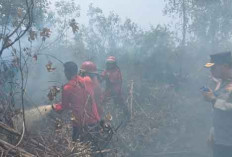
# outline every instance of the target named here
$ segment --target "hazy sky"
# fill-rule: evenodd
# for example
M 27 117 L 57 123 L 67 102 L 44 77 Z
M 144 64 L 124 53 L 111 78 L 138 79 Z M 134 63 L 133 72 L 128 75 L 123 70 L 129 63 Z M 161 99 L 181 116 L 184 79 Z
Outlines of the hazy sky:
M 85 16 L 88 9 L 89 4 L 93 2 L 94 6 L 99 7 L 103 10 L 103 12 L 107 14 L 111 11 L 112 11 L 120 15 L 123 19 L 126 18 L 130 18 L 135 22 L 146 28 L 152 25 L 162 24 L 166 24 L 171 20 L 167 17 L 163 16 L 163 12 L 162 12 L 165 6 L 164 0 L 80 0 L 76 2 L 79 3 L 81 7 L 81 12 L 80 23 L 84 23 L 87 22 L 86 16 Z

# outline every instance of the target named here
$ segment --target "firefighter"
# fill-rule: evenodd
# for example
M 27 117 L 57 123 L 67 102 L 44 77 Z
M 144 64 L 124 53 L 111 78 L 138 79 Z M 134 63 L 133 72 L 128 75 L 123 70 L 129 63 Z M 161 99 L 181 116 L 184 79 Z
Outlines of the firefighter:
M 69 82 L 63 86 L 62 95 L 62 103 L 53 105 L 53 109 L 58 112 L 59 112 L 65 109 L 70 109 L 72 112 L 73 134 L 72 139 L 73 137 L 73 141 L 75 141 L 79 138 L 81 138 L 81 136 L 84 132 L 82 131 L 87 127 L 96 125 L 100 120 L 99 113 L 98 115 L 97 105 L 94 98 L 93 85 L 93 84 L 90 77 L 86 74 L 87 70 L 91 69 L 91 65 L 86 65 L 85 61 L 82 65 L 81 70 L 82 71 L 81 75 L 77 75 L 78 69 L 77 65 L 73 62 L 68 62 L 64 64 L 64 71 L 65 75 Z
M 222 52 L 224 53 L 220 53 L 213 55 L 211 55 L 211 61 L 205 65 L 205 67 L 210 68 L 211 73 L 213 77 L 217 80 L 217 86 L 215 90 L 214 91 L 210 89 L 209 88 L 203 91 L 203 95 L 206 101 L 210 102 L 212 104 L 213 110 L 213 127 L 211 130 L 211 142 L 213 142 L 213 156 L 216 157 L 231 157 L 232 155 L 232 61 L 231 52 Z
M 92 96 L 94 97 L 95 102 L 97 105 L 98 111 L 100 116 L 102 115 L 103 111 L 102 107 L 100 106 L 102 102 L 102 90 L 100 86 L 99 79 L 98 80 L 99 74 L 97 72 L 97 68 L 95 64 L 93 62 L 89 61 L 85 61 L 82 65 L 80 71 L 80 75 L 85 78 L 86 85 L 88 89 L 90 89 L 89 93 L 90 92 L 92 92 Z
M 124 103 L 122 93 L 122 77 L 120 69 L 117 65 L 116 58 L 113 56 L 111 56 L 107 58 L 106 63 L 106 69 L 103 71 L 102 76 L 102 80 L 106 82 L 105 88 L 103 100 L 104 103 L 108 101 L 108 100 L 112 98 L 115 104 L 124 105 Z

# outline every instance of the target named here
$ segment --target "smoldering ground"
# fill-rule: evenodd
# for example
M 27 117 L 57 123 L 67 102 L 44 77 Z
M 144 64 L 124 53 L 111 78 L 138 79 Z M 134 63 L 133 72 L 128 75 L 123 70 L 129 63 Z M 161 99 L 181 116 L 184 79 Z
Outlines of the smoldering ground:
M 124 128 L 120 128 L 115 136 L 117 140 L 112 146 L 118 148 L 118 156 L 181 156 L 210 156 L 210 149 L 206 143 L 209 130 L 212 122 L 211 115 L 211 106 L 203 101 L 200 91 L 201 86 L 212 86 L 208 77 L 209 73 L 203 66 L 208 60 L 208 55 L 218 51 L 231 50 L 231 37 L 228 35 L 232 27 L 219 27 L 225 25 L 230 26 L 229 17 L 223 14 L 214 15 L 224 8 L 225 12 L 230 12 L 223 2 L 191 2 L 186 0 L 186 16 L 182 16 L 183 10 L 181 1 L 167 1 L 167 7 L 164 12 L 169 15 L 174 15 L 182 18 L 177 20 L 177 28 L 160 25 L 152 27 L 146 31 L 136 23 L 129 19 L 123 20 L 115 13 L 110 13 L 107 17 L 101 9 L 91 5 L 89 11 L 89 24 L 85 25 L 79 24 L 79 30 L 72 36 L 67 33 L 62 33 L 62 38 L 55 40 L 49 38 L 44 41 L 46 49 L 40 50 L 40 44 L 32 45 L 32 55 L 38 55 L 36 61 L 31 60 L 28 64 L 29 69 L 25 92 L 26 118 L 26 126 L 35 130 L 42 130 L 46 127 L 39 124 L 50 115 L 50 109 L 45 110 L 41 104 L 52 104 L 60 101 L 60 95 L 53 102 L 49 101 L 47 95 L 51 86 L 61 86 L 66 82 L 63 72 L 63 65 L 57 59 L 63 62 L 70 61 L 74 61 L 80 66 L 84 60 L 91 60 L 97 63 L 99 69 L 104 69 L 105 58 L 110 55 L 114 55 L 118 60 L 118 64 L 122 71 L 123 76 L 124 96 L 127 103 L 133 105 L 134 117 Z M 121 111 L 118 106 L 112 104 L 108 106 L 109 110 L 113 114 L 117 111 Z M 52 61 L 52 66 L 57 69 L 49 73 L 46 68 L 47 63 Z M 59 34 L 60 30 L 52 30 L 51 26 L 52 31 L 51 36 Z M 134 83 L 133 91 L 131 91 L 131 79 Z M 14 102 L 20 102 L 20 98 L 16 97 Z M 182 23 L 184 18 L 188 18 L 192 20 L 184 20 L 187 23 Z M 206 20 L 210 17 L 215 17 L 215 20 Z M 58 19 L 57 28 L 62 20 Z M 22 42 L 31 44 L 26 39 Z M 113 120 L 118 119 L 113 116 Z M 47 27 L 54 25 L 45 25 Z M 39 41 L 32 41 L 35 43 Z

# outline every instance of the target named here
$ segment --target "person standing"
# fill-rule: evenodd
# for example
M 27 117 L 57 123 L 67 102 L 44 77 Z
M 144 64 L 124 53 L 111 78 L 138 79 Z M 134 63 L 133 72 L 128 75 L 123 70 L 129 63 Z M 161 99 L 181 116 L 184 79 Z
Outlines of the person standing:
M 211 61 L 205 65 L 206 68 L 210 68 L 210 69 L 212 76 L 218 80 L 222 80 L 218 83 L 216 90 L 207 89 L 203 91 L 203 95 L 206 101 L 210 102 L 212 104 L 213 110 L 213 146 L 213 156 L 216 157 L 231 157 L 232 155 L 232 61 L 231 52 L 222 52 L 224 53 L 220 53 L 209 56 L 211 57 Z
M 92 126 L 97 124 L 100 120 L 100 117 L 97 109 L 97 105 L 94 98 L 93 86 L 91 84 L 91 79 L 87 76 L 85 76 L 77 75 L 78 70 L 78 66 L 73 62 L 66 62 L 64 65 L 64 71 L 65 75 L 68 80 L 68 84 L 67 82 L 63 87 L 62 94 L 62 102 L 58 104 L 55 104 L 52 106 L 55 111 L 60 112 L 63 110 L 68 109 L 72 111 L 72 117 L 73 133 L 72 137 L 73 141 L 75 141 L 79 138 L 81 138 L 81 136 L 86 127 Z
M 105 84 L 105 89 L 104 93 L 103 102 L 107 102 L 109 99 L 113 99 L 113 100 L 115 104 L 124 105 L 124 102 L 122 94 L 122 75 L 120 69 L 117 64 L 116 59 L 114 56 L 111 56 L 107 58 L 106 63 L 106 69 L 103 71 L 102 76 L 102 80 L 105 81 L 106 85 Z

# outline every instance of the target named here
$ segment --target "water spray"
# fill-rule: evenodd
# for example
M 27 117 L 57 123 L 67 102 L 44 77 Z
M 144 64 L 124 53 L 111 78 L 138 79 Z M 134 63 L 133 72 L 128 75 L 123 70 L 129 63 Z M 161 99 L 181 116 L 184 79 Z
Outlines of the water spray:
M 39 129 L 40 126 L 41 128 L 44 122 L 44 121 L 53 110 L 52 107 L 52 105 L 45 105 L 37 107 L 27 110 L 25 110 L 25 122 L 27 127 L 27 131 L 35 131 Z M 20 115 L 15 116 L 14 119 L 15 126 L 17 130 L 22 131 L 23 129 L 23 125 L 22 127 L 23 121 L 21 113 Z

